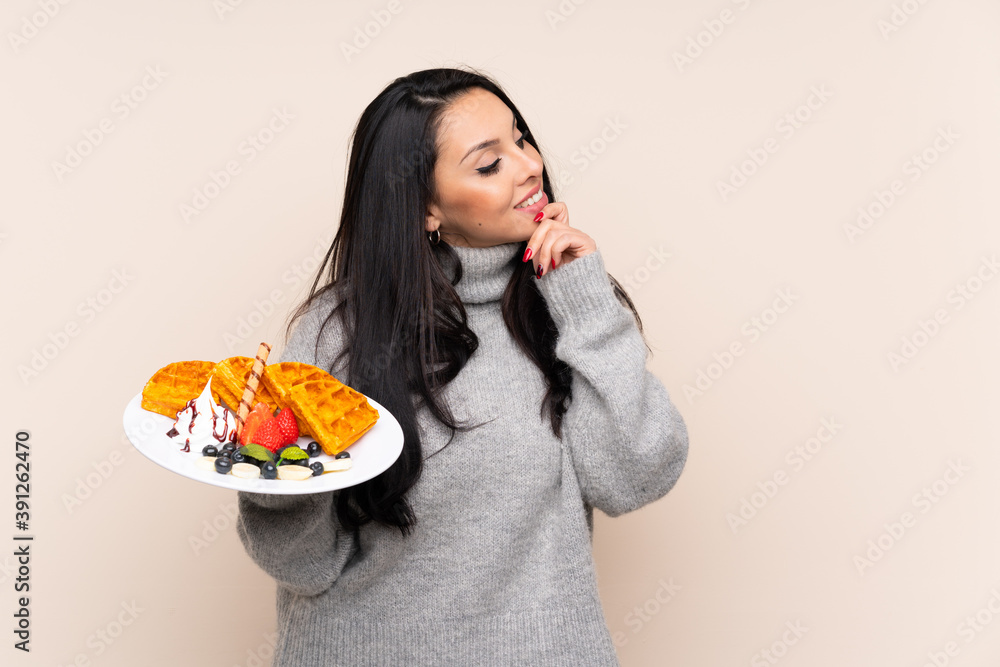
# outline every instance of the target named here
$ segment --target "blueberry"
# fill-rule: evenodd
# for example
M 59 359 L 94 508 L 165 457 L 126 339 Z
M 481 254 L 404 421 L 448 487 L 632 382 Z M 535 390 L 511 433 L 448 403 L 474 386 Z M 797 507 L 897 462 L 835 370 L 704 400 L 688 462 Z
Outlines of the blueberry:
M 217 458 L 222 458 L 231 459 L 233 453 L 232 451 L 228 451 L 223 449 L 218 453 Z
M 335 459 L 342 459 L 351 458 L 350 453 L 346 451 L 345 451 L 338 453 L 335 457 Z
M 229 458 L 222 456 L 218 456 L 215 461 L 215 467 L 217 472 L 221 474 L 226 474 L 230 472 L 232 468 L 233 463 Z
M 282 452 L 286 449 L 293 445 L 285 445 L 283 446 L 278 448 L 274 453 L 276 457 L 280 458 Z
M 218 451 L 216 447 L 212 445 L 206 445 L 202 451 L 203 456 L 211 456 L 213 457 L 218 455 Z
M 315 456 L 320 453 L 321 447 L 318 442 L 314 441 L 310 441 L 305 449 L 305 450 L 309 456 Z
M 230 457 L 233 463 L 247 462 L 246 456 L 238 451 L 237 451 L 232 452 Z
M 317 461 L 312 463 L 309 467 L 313 470 L 313 476 L 318 476 L 324 473 L 324 466 L 322 462 Z
M 277 479 L 277 470 L 273 462 L 267 461 L 261 467 L 261 476 L 265 479 Z
M 231 452 L 236 451 L 236 446 L 232 443 L 231 442 L 226 444 L 221 448 L 220 452 Z

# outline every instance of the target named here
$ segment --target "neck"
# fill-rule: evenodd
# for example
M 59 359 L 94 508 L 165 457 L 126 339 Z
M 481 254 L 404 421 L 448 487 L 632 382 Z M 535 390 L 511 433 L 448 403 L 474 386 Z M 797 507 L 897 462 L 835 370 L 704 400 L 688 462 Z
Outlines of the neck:
M 452 246 L 461 263 L 463 271 L 462 277 L 455 287 L 457 294 L 463 303 L 483 303 L 500 300 L 512 274 L 522 255 L 524 242 L 511 242 L 488 247 L 478 247 Z M 453 277 L 455 271 L 449 271 L 448 276 Z

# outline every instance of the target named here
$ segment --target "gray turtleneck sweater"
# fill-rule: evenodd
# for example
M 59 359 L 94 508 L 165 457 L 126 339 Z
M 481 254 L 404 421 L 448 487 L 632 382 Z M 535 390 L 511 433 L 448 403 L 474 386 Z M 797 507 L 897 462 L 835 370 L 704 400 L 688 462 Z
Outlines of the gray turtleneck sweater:
M 336 492 L 286 496 L 238 492 L 238 533 L 250 557 L 277 581 L 277 640 L 273 666 L 449 665 L 462 666 L 606 666 L 618 663 L 600 603 L 592 555 L 593 507 L 615 517 L 663 497 L 675 484 L 687 459 L 687 428 L 662 383 L 646 369 L 647 351 L 631 312 L 615 298 L 599 250 L 549 271 L 537 283 L 560 333 L 555 354 L 572 368 L 572 401 L 564 417 L 561 442 L 539 410 L 545 390 L 543 374 L 518 348 L 502 320 L 500 298 L 525 244 L 509 243 L 487 248 L 457 248 L 465 274 L 456 287 L 480 346 L 443 394 L 458 420 L 489 423 L 464 434 L 442 449 L 450 433 L 422 407 L 417 416 L 424 457 L 442 450 L 425 462 L 423 474 L 408 496 L 418 520 L 411 536 L 371 522 L 356 532 L 342 530 L 335 513 Z M 336 321 L 327 326 L 316 358 L 313 346 L 330 303 L 303 317 L 280 358 L 328 367 L 344 343 Z

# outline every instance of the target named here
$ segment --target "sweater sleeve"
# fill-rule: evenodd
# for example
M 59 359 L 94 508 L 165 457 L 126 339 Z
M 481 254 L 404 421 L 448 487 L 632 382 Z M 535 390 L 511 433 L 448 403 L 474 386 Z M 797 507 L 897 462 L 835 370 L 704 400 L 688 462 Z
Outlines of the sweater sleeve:
M 337 491 L 297 495 L 261 494 L 241 491 L 237 493 L 239 513 L 237 531 L 248 555 L 280 585 L 301 595 L 318 595 L 332 585 L 353 553 L 354 543 L 353 534 L 342 529 L 336 515 Z M 332 305 L 324 300 L 323 306 L 314 309 L 303 316 L 278 361 L 297 361 L 316 365 L 315 346 L 322 322 Z M 319 349 L 340 351 L 343 339 L 334 319 L 324 330 L 324 340 Z
M 688 447 L 687 427 L 663 384 L 646 367 L 647 350 L 631 311 L 616 298 L 599 250 L 549 271 L 537 283 L 559 332 L 555 354 L 572 369 L 572 399 L 563 420 L 563 439 L 574 466 L 585 502 L 612 517 L 633 511 L 665 495 L 677 481 L 686 462 Z

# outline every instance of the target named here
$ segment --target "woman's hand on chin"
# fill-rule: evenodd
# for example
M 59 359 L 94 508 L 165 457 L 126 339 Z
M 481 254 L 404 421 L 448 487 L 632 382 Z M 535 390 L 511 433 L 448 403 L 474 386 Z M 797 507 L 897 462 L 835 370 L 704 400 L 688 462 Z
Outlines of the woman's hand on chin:
M 563 202 L 551 202 L 541 210 L 537 228 L 529 239 L 527 244 L 530 254 L 526 251 L 526 261 L 530 259 L 534 267 L 536 277 L 540 278 L 547 272 L 593 252 L 596 250 L 596 242 L 587 234 L 570 226 L 567 205 Z

